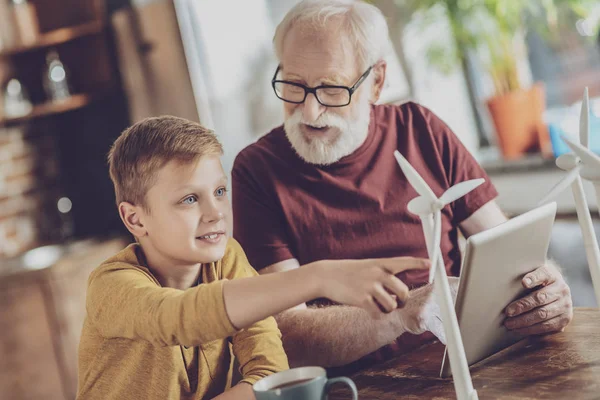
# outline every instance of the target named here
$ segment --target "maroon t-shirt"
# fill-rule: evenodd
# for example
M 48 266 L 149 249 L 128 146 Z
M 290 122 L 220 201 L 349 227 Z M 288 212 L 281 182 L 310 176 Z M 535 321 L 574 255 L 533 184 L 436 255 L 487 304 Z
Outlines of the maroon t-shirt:
M 301 265 L 324 259 L 357 259 L 401 256 L 428 257 L 420 219 L 407 210 L 407 203 L 417 195 L 403 174 L 393 154 L 398 149 L 428 183 L 435 194 L 439 196 L 452 185 L 474 178 L 485 178 L 486 182 L 470 193 L 442 210 L 442 228 L 441 249 L 449 275 L 459 275 L 461 256 L 458 244 L 458 225 L 483 205 L 496 197 L 497 193 L 486 174 L 446 124 L 425 107 L 411 102 L 401 105 L 372 105 L 368 137 L 361 147 L 352 154 L 329 166 L 318 166 L 304 162 L 291 146 L 282 127 L 277 128 L 240 152 L 235 161 L 232 173 L 234 236 L 243 247 L 251 264 L 257 270 L 284 260 L 296 258 Z M 399 277 L 410 287 L 427 283 L 428 271 L 402 273 Z

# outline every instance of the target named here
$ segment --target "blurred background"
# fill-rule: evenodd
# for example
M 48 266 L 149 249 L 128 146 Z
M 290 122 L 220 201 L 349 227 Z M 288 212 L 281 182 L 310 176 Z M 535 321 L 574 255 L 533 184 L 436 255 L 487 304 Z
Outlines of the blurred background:
M 283 122 L 282 105 L 273 94 L 269 82 L 277 64 L 270 42 L 276 25 L 297 0 L 0 0 L 0 399 L 74 399 L 76 390 L 77 347 L 85 309 L 85 283 L 91 270 L 130 241 L 120 224 L 106 165 L 108 147 L 124 128 L 144 117 L 169 114 L 195 120 L 215 130 L 225 146 L 224 168 L 229 172 L 237 152 Z M 579 109 L 584 88 L 589 86 L 592 114 L 590 147 L 600 152 L 600 2 L 582 0 L 372 0 L 388 19 L 391 38 L 386 86 L 380 102 L 398 104 L 412 99 L 430 108 L 448 123 L 470 152 L 481 162 L 500 192 L 499 203 L 510 216 L 530 210 L 563 175 L 554 165 L 555 157 L 567 151 L 558 137 L 578 135 Z M 595 302 L 572 195 L 567 191 L 557 199 L 559 212 L 549 253 L 564 267 L 577 306 L 595 306 Z M 586 195 L 597 224 L 598 209 L 593 187 L 586 187 Z

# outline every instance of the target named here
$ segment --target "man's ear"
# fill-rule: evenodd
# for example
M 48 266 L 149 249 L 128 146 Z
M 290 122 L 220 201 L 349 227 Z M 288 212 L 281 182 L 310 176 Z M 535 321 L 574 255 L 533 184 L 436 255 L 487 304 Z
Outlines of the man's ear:
M 145 227 L 143 221 L 145 214 L 144 210 L 140 206 L 136 206 L 128 202 L 121 202 L 118 207 L 120 216 L 124 224 L 130 233 L 137 238 L 145 236 L 147 232 Z
M 374 76 L 374 83 L 372 87 L 370 102 L 374 103 L 378 101 L 384 86 L 386 73 L 387 64 L 385 60 L 381 60 L 374 65 L 372 72 Z

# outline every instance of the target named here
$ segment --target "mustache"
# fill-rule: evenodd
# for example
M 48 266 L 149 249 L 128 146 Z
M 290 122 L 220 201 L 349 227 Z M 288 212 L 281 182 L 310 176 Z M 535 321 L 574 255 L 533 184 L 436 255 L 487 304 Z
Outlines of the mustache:
M 312 122 L 305 121 L 302 114 L 301 110 L 297 110 L 287 119 L 286 123 L 294 125 L 302 124 L 317 128 L 321 128 L 326 126 L 341 129 L 345 129 L 348 127 L 348 123 L 345 119 L 340 116 L 333 114 L 324 113 L 320 115 L 318 119 Z

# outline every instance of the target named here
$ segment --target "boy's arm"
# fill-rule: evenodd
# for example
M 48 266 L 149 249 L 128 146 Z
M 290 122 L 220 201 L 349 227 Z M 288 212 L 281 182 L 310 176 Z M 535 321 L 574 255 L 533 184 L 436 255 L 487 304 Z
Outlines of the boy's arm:
M 195 346 L 209 341 L 231 336 L 239 329 L 245 328 L 256 322 L 314 298 L 325 297 L 340 303 L 363 307 L 373 315 L 380 315 L 380 306 L 389 313 L 398 306 L 391 294 L 395 295 L 400 303 L 405 303 L 409 289 L 393 275 L 409 269 L 430 267 L 427 260 L 408 258 L 390 258 L 388 259 L 332 261 L 317 262 L 289 272 L 237 279 L 229 281 L 223 280 L 205 284 L 183 291 L 176 289 L 159 287 L 143 272 L 124 263 L 108 264 L 93 273 L 89 281 L 86 303 L 87 313 L 91 324 L 106 338 L 117 337 L 144 340 L 163 346 L 178 345 Z
M 214 398 L 213 400 L 255 400 L 255 398 L 252 387 L 249 383 L 241 382 L 228 390 Z
M 416 269 L 427 269 L 431 266 L 429 260 L 410 257 L 355 260 L 324 260 L 311 263 L 299 268 L 284 272 L 231 280 L 226 282 L 223 287 L 225 304 L 229 318 L 233 325 L 239 329 L 247 327 L 255 322 L 313 299 L 323 297 L 342 304 L 364 308 L 374 317 L 380 316 L 382 312 L 391 312 L 406 302 L 409 292 L 407 286 L 394 275 L 407 270 Z M 232 243 L 239 248 L 239 244 L 232 238 Z
M 242 378 L 240 384 L 244 382 L 251 385 L 262 378 L 272 374 L 289 368 L 288 362 L 281 339 L 281 334 L 273 317 L 268 317 L 249 326 L 233 335 L 232 340 L 233 352 L 238 361 Z M 257 273 L 250 265 L 242 249 L 235 240 L 231 240 L 230 249 L 223 261 L 223 277 L 231 280 L 231 283 L 243 278 L 256 277 Z M 255 296 L 260 295 L 256 292 Z

